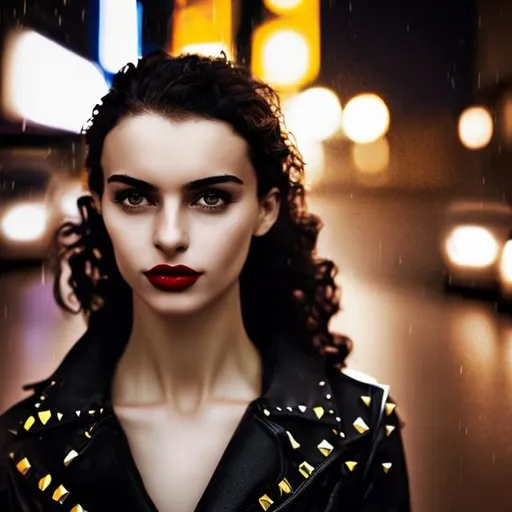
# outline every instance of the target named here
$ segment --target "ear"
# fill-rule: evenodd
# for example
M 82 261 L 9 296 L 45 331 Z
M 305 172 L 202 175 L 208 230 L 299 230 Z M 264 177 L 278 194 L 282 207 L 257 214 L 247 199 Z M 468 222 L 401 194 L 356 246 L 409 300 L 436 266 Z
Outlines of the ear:
M 259 202 L 259 211 L 258 218 L 253 235 L 258 237 L 264 235 L 269 231 L 276 221 L 278 217 L 280 208 L 280 192 L 278 188 L 274 186 Z

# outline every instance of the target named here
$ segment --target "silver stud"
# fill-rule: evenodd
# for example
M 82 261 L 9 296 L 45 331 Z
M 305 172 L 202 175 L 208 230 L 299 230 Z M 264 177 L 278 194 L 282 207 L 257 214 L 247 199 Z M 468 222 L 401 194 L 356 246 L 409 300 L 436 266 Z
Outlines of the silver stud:
M 291 412 L 292 411 L 292 407 L 288 406 L 287 405 L 286 409 Z
M 299 405 L 298 407 L 301 412 L 305 412 L 307 408 L 305 405 Z
M 327 400 L 330 400 L 331 398 L 331 394 L 327 394 L 326 397 Z
M 319 386 L 324 386 L 325 385 L 325 381 L 320 381 L 319 384 Z

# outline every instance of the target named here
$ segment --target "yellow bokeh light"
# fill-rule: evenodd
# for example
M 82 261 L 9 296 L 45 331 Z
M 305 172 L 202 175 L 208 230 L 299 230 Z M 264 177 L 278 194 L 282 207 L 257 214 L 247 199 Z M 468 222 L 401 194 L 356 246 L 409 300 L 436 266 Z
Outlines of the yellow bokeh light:
M 308 44 L 304 37 L 299 32 L 292 30 L 278 30 L 268 38 L 263 47 L 263 59 L 264 73 L 270 82 L 276 86 L 284 86 L 301 82 L 308 70 L 310 57 Z
M 343 128 L 348 138 L 357 143 L 366 144 L 377 140 L 385 135 L 389 129 L 390 117 L 388 108 L 383 100 L 375 94 L 369 93 L 356 96 L 350 100 L 344 108 L 343 117 Z
M 493 121 L 490 113 L 485 107 L 475 106 L 467 109 L 462 113 L 459 119 L 458 128 L 459 137 L 464 146 L 470 149 L 480 149 L 488 145 L 491 140 L 493 133 Z
M 271 11 L 280 14 L 288 13 L 287 12 L 297 8 L 304 0 L 265 0 L 264 3 L 265 7 Z
M 292 97 L 284 104 L 283 108 L 287 127 L 297 138 L 318 141 L 325 140 L 331 137 L 341 128 L 342 116 L 342 110 L 340 102 L 336 94 L 332 91 L 323 87 L 312 87 Z
M 386 170 L 389 164 L 390 156 L 390 149 L 388 141 L 386 138 L 382 138 L 367 144 L 363 144 L 355 143 L 352 147 L 352 159 L 354 164 L 358 171 L 369 174 L 380 173 Z

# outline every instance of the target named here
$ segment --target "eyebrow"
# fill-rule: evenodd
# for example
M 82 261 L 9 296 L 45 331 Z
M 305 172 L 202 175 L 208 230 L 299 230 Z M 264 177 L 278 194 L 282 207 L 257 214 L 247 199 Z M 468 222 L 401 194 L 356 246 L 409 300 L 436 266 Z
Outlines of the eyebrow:
M 243 185 L 243 181 L 239 178 L 233 175 L 226 175 L 214 176 L 198 179 L 184 184 L 180 189 L 187 191 L 192 191 L 216 184 L 227 183 L 234 183 Z M 159 191 L 158 187 L 151 183 L 123 174 L 114 174 L 108 178 L 107 183 L 121 183 L 139 188 L 151 192 L 155 193 Z

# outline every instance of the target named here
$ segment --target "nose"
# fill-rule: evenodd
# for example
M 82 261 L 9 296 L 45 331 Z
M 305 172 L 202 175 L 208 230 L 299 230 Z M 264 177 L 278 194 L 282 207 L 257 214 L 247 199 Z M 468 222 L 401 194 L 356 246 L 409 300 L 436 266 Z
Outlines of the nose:
M 173 206 L 166 205 L 159 213 L 156 217 L 153 240 L 155 247 L 168 254 L 175 252 L 182 252 L 188 249 L 189 243 L 186 215 L 180 211 L 179 205 Z

